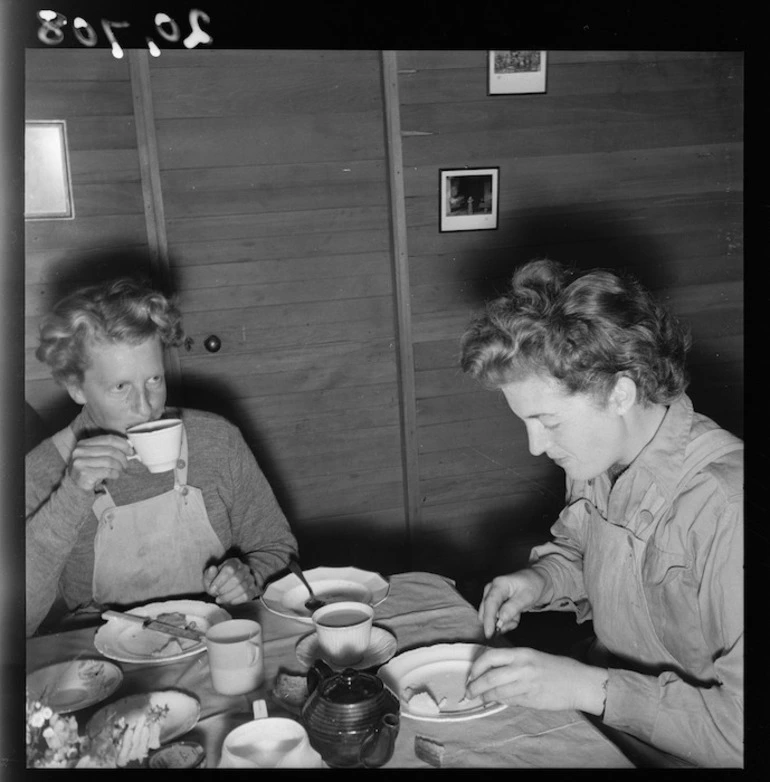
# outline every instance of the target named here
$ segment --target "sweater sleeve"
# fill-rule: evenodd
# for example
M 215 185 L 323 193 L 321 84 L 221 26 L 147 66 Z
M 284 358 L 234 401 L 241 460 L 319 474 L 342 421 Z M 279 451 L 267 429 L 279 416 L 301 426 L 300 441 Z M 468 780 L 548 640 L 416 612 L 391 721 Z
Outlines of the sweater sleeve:
M 26 504 L 25 544 L 26 566 L 26 636 L 33 635 L 54 603 L 62 571 L 76 543 L 80 530 L 88 517 L 94 500 L 93 493 L 81 490 L 66 474 L 64 462 L 49 440 L 43 443 L 27 455 L 25 462 Z
M 261 470 L 254 456 L 239 431 L 233 427 L 230 466 L 232 478 L 232 505 L 230 509 L 230 518 L 234 545 L 238 548 L 251 568 L 260 591 L 269 578 L 286 567 L 291 554 L 297 554 L 297 541 L 270 485 Z

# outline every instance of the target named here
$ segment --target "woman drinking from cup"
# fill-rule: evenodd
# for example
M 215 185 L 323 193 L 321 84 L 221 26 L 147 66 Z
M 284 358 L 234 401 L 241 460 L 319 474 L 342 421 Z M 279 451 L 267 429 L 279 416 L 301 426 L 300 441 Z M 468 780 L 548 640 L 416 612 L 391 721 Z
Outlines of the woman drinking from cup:
M 26 579 L 27 635 L 33 635 L 59 595 L 71 611 L 92 603 L 126 606 L 150 600 L 206 592 L 220 603 L 237 604 L 258 597 L 267 578 L 285 567 L 297 543 L 269 485 L 238 429 L 220 416 L 194 410 L 175 411 L 182 423 L 176 458 L 160 472 L 148 467 L 129 441 L 131 428 L 168 418 L 163 348 L 180 344 L 183 336 L 178 309 L 166 296 L 130 278 L 84 288 L 61 300 L 42 324 L 37 354 L 82 410 L 70 425 L 32 450 L 26 458 Z

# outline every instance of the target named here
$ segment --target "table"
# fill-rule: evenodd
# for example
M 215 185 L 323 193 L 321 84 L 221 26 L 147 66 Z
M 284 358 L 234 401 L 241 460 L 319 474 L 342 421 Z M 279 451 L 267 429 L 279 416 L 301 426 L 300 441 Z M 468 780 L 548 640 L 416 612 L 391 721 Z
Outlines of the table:
M 446 747 L 441 767 L 494 767 L 631 768 L 634 764 L 579 711 L 550 712 L 510 706 L 500 712 L 472 720 L 450 723 L 423 722 L 403 716 L 393 755 L 386 768 L 431 768 L 414 753 L 416 735 L 440 741 Z M 208 768 L 218 764 L 222 740 L 231 729 L 252 718 L 252 701 L 266 699 L 269 716 L 288 716 L 268 694 L 279 669 L 297 673 L 306 670 L 294 654 L 297 640 L 313 631 L 310 625 L 272 613 L 258 601 L 228 609 L 234 617 L 257 619 L 263 626 L 265 665 L 265 683 L 257 690 L 244 696 L 223 696 L 212 690 L 206 653 L 174 663 L 141 665 L 120 663 L 125 678 L 112 700 L 137 692 L 179 687 L 196 695 L 202 705 L 199 723 L 184 738 L 201 742 L 206 750 Z M 483 631 L 475 608 L 458 593 L 450 579 L 432 573 L 412 572 L 390 576 L 390 594 L 375 610 L 375 624 L 390 630 L 396 636 L 399 653 L 410 648 L 444 642 L 483 642 Z M 97 628 L 91 627 L 31 638 L 27 642 L 27 671 L 80 655 L 99 656 L 92 642 Z M 102 704 L 75 713 L 82 725 Z

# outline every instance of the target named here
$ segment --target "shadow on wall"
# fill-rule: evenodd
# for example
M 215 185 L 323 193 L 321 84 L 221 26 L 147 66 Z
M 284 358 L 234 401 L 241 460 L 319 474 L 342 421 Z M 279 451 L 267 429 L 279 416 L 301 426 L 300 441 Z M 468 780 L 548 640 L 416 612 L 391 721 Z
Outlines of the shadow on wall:
M 166 283 L 153 279 L 151 255 L 145 250 L 134 248 L 109 247 L 103 249 L 66 254 L 52 266 L 43 291 L 43 303 L 47 311 L 60 299 L 82 286 L 93 284 L 125 276 L 138 277 L 149 281 L 169 296 L 177 290 L 173 274 Z
M 473 307 L 481 307 L 484 302 L 506 292 L 514 269 L 532 259 L 545 257 L 575 266 L 579 270 L 604 268 L 632 274 L 648 289 L 658 293 L 684 285 L 698 285 L 696 260 L 688 270 L 686 282 L 682 280 L 682 263 L 675 269 L 676 250 L 667 246 L 664 238 L 622 231 L 623 227 L 638 224 L 638 213 L 612 209 L 581 211 L 580 205 L 541 208 L 523 217 L 503 214 L 497 235 L 479 233 L 479 252 L 467 253 L 467 267 L 460 271 Z M 721 425 L 739 436 L 743 436 L 743 371 L 741 361 L 725 361 L 716 356 L 707 339 L 700 340 L 694 331 L 694 345 L 688 357 L 689 386 L 688 390 L 697 411 L 712 417 Z

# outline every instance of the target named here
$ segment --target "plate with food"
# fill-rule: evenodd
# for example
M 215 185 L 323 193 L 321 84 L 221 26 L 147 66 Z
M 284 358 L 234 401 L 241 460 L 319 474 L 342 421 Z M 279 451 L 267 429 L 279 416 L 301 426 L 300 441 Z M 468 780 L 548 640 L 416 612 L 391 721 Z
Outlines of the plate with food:
M 378 573 L 363 570 L 353 567 L 319 567 L 303 572 L 312 587 L 316 597 L 328 603 L 346 601 L 365 602 L 375 607 L 387 597 L 390 586 L 389 581 Z M 296 575 L 291 573 L 269 584 L 260 599 L 271 612 L 306 623 L 312 623 L 310 611 L 306 608 L 305 603 L 309 596 L 308 590 Z
M 205 641 L 173 636 L 146 628 L 121 618 L 111 618 L 97 630 L 94 641 L 96 649 L 105 656 L 121 662 L 138 663 L 154 663 L 173 662 L 205 651 Z M 228 612 L 216 604 L 192 600 L 174 600 L 148 604 L 130 609 L 127 613 L 150 618 L 179 627 L 199 631 L 204 634 L 213 625 L 231 618 Z
M 486 703 L 479 698 L 465 698 L 465 686 L 472 663 L 486 647 L 480 644 L 464 643 L 438 644 L 406 651 L 395 657 L 378 670 L 378 675 L 399 698 L 402 716 L 424 721 L 441 722 L 469 720 L 496 713 L 506 708 L 506 704 L 496 703 Z
M 97 745 L 101 742 L 112 745 L 115 749 L 117 767 L 130 767 L 142 764 L 152 750 L 189 732 L 197 723 L 200 716 L 200 702 L 194 697 L 178 690 L 166 690 L 131 695 L 104 706 L 93 715 L 86 725 L 86 732 L 93 744 Z
M 30 698 L 50 707 L 54 712 L 64 714 L 88 707 L 105 700 L 117 690 L 123 679 L 123 673 L 119 666 L 107 660 L 96 658 L 80 658 L 47 665 L 30 673 L 26 678 L 26 688 Z

